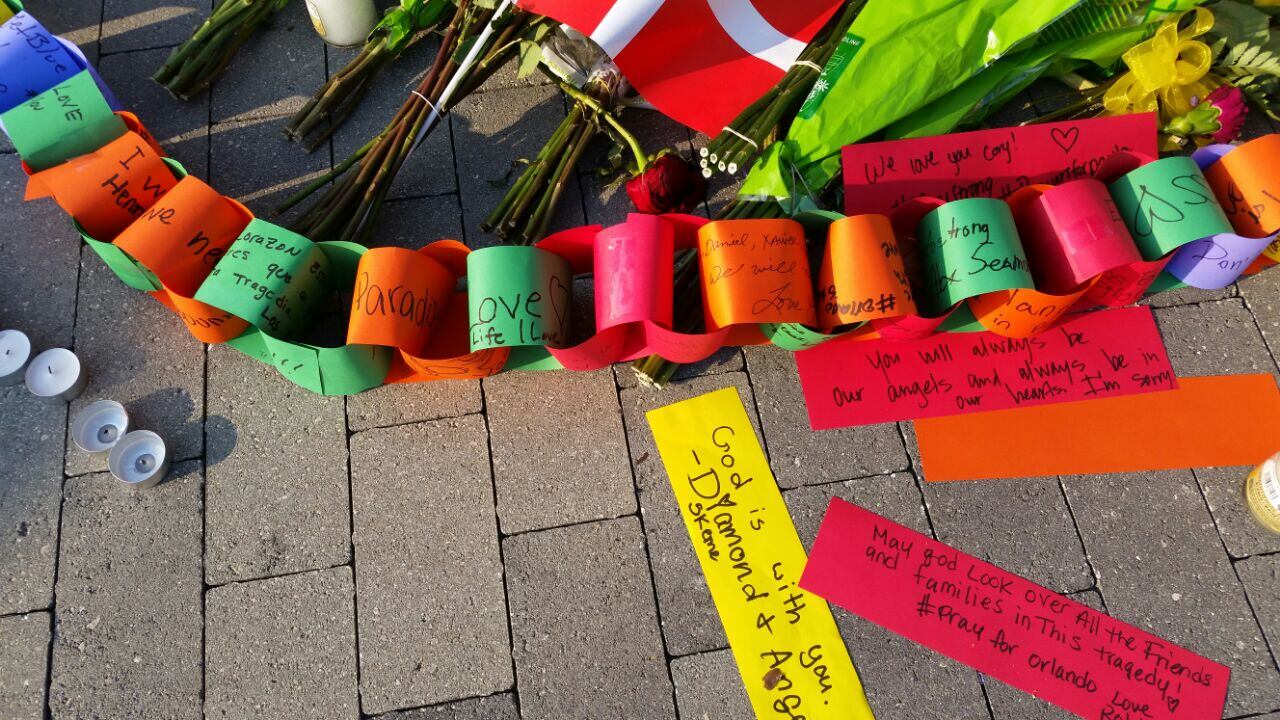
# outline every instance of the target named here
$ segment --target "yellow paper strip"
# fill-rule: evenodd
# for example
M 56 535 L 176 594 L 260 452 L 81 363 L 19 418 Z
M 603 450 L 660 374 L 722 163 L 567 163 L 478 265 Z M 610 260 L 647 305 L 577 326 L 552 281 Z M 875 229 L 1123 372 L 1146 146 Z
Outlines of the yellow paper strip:
M 809 720 L 857 720 L 874 718 L 857 675 L 826 601 L 795 586 L 808 559 L 736 388 L 727 388 L 646 413 L 673 490 L 757 718 L 805 718 Z
M 6 22 L 14 16 L 13 10 L 7 6 L 4 2 L 0 1 L 0 23 Z

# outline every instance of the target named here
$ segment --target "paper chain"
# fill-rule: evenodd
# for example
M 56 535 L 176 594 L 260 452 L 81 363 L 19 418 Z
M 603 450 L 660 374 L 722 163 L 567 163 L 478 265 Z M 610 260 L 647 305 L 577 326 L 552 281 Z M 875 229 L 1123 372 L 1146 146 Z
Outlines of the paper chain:
M 73 45 L 53 36 L 26 12 L 19 12 L 0 29 L 0 115 L 29 175 L 27 199 L 50 196 L 71 215 L 86 242 L 127 285 L 150 294 L 177 314 L 199 341 L 228 344 L 275 367 L 284 377 L 316 393 L 349 395 L 387 383 L 486 377 L 503 370 L 594 369 L 654 354 L 682 364 L 706 358 L 724 346 L 768 343 L 797 351 L 837 337 L 913 340 L 935 332 L 985 330 L 1016 338 L 1042 333 L 1072 308 L 1127 305 L 1155 286 L 1221 287 L 1280 258 L 1280 196 L 1280 136 L 1269 135 L 1240 146 L 1212 146 L 1189 157 L 1151 158 L 1119 152 L 1091 178 L 1024 188 L 1006 199 L 912 200 L 887 216 L 812 212 L 790 220 L 710 221 L 686 215 L 634 216 L 614 228 L 584 227 L 557 233 L 530 247 L 503 246 L 470 251 L 459 242 L 444 239 L 415 251 L 310 240 L 259 218 L 169 160 L 135 116 L 122 110 Z M 706 333 L 673 331 L 674 313 L 700 301 L 697 293 L 674 299 L 676 252 L 695 250 Z M 301 342 L 317 313 L 350 294 L 346 344 L 331 348 Z M 595 335 L 572 346 L 573 278 L 594 273 Z M 824 237 L 815 293 L 807 238 Z

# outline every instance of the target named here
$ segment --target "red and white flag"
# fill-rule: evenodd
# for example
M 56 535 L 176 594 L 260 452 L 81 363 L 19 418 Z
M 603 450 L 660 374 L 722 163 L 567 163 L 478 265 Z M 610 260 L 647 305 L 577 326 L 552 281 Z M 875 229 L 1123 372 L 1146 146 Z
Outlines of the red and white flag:
M 527 12 L 546 15 L 575 28 L 599 44 L 643 97 L 668 116 L 708 135 L 718 134 L 734 117 L 780 81 L 808 43 L 844 0 L 515 0 Z

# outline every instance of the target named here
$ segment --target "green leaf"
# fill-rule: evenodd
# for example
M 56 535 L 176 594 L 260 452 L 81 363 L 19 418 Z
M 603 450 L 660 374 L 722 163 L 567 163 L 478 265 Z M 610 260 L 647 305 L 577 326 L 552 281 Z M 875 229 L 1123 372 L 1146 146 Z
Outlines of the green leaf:
M 1210 34 L 1213 39 L 1211 47 L 1214 53 L 1213 72 L 1243 91 L 1250 100 L 1272 118 L 1280 119 L 1276 109 L 1280 99 L 1280 38 L 1274 37 L 1270 29 L 1269 17 L 1254 7 L 1232 0 L 1222 0 L 1213 7 L 1218 20 Z
M 1234 0 L 1221 0 L 1212 6 L 1215 20 L 1210 34 L 1216 37 L 1224 38 L 1232 45 L 1247 43 L 1258 45 L 1264 45 L 1270 40 L 1269 17 L 1254 7 Z
M 517 77 L 522 79 L 529 76 L 536 70 L 538 65 L 542 58 L 542 51 L 541 47 L 538 43 L 530 41 L 521 41 L 518 49 L 519 63 L 517 73 Z

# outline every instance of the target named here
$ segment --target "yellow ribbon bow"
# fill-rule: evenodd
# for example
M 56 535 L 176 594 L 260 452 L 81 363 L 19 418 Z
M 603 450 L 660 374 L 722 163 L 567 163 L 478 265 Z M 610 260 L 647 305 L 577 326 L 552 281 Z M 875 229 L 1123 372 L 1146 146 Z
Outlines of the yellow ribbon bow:
M 1162 121 L 1190 112 L 1194 98 L 1202 99 L 1220 83 L 1207 75 L 1212 63 L 1212 51 L 1206 43 L 1195 39 L 1209 31 L 1214 26 L 1214 17 L 1208 9 L 1198 7 L 1165 21 L 1150 39 L 1133 47 L 1121 57 L 1131 70 L 1116 80 L 1104 95 L 1103 102 L 1107 115 L 1160 111 Z M 1178 29 L 1184 18 L 1191 13 L 1195 14 L 1190 24 L 1182 30 Z

